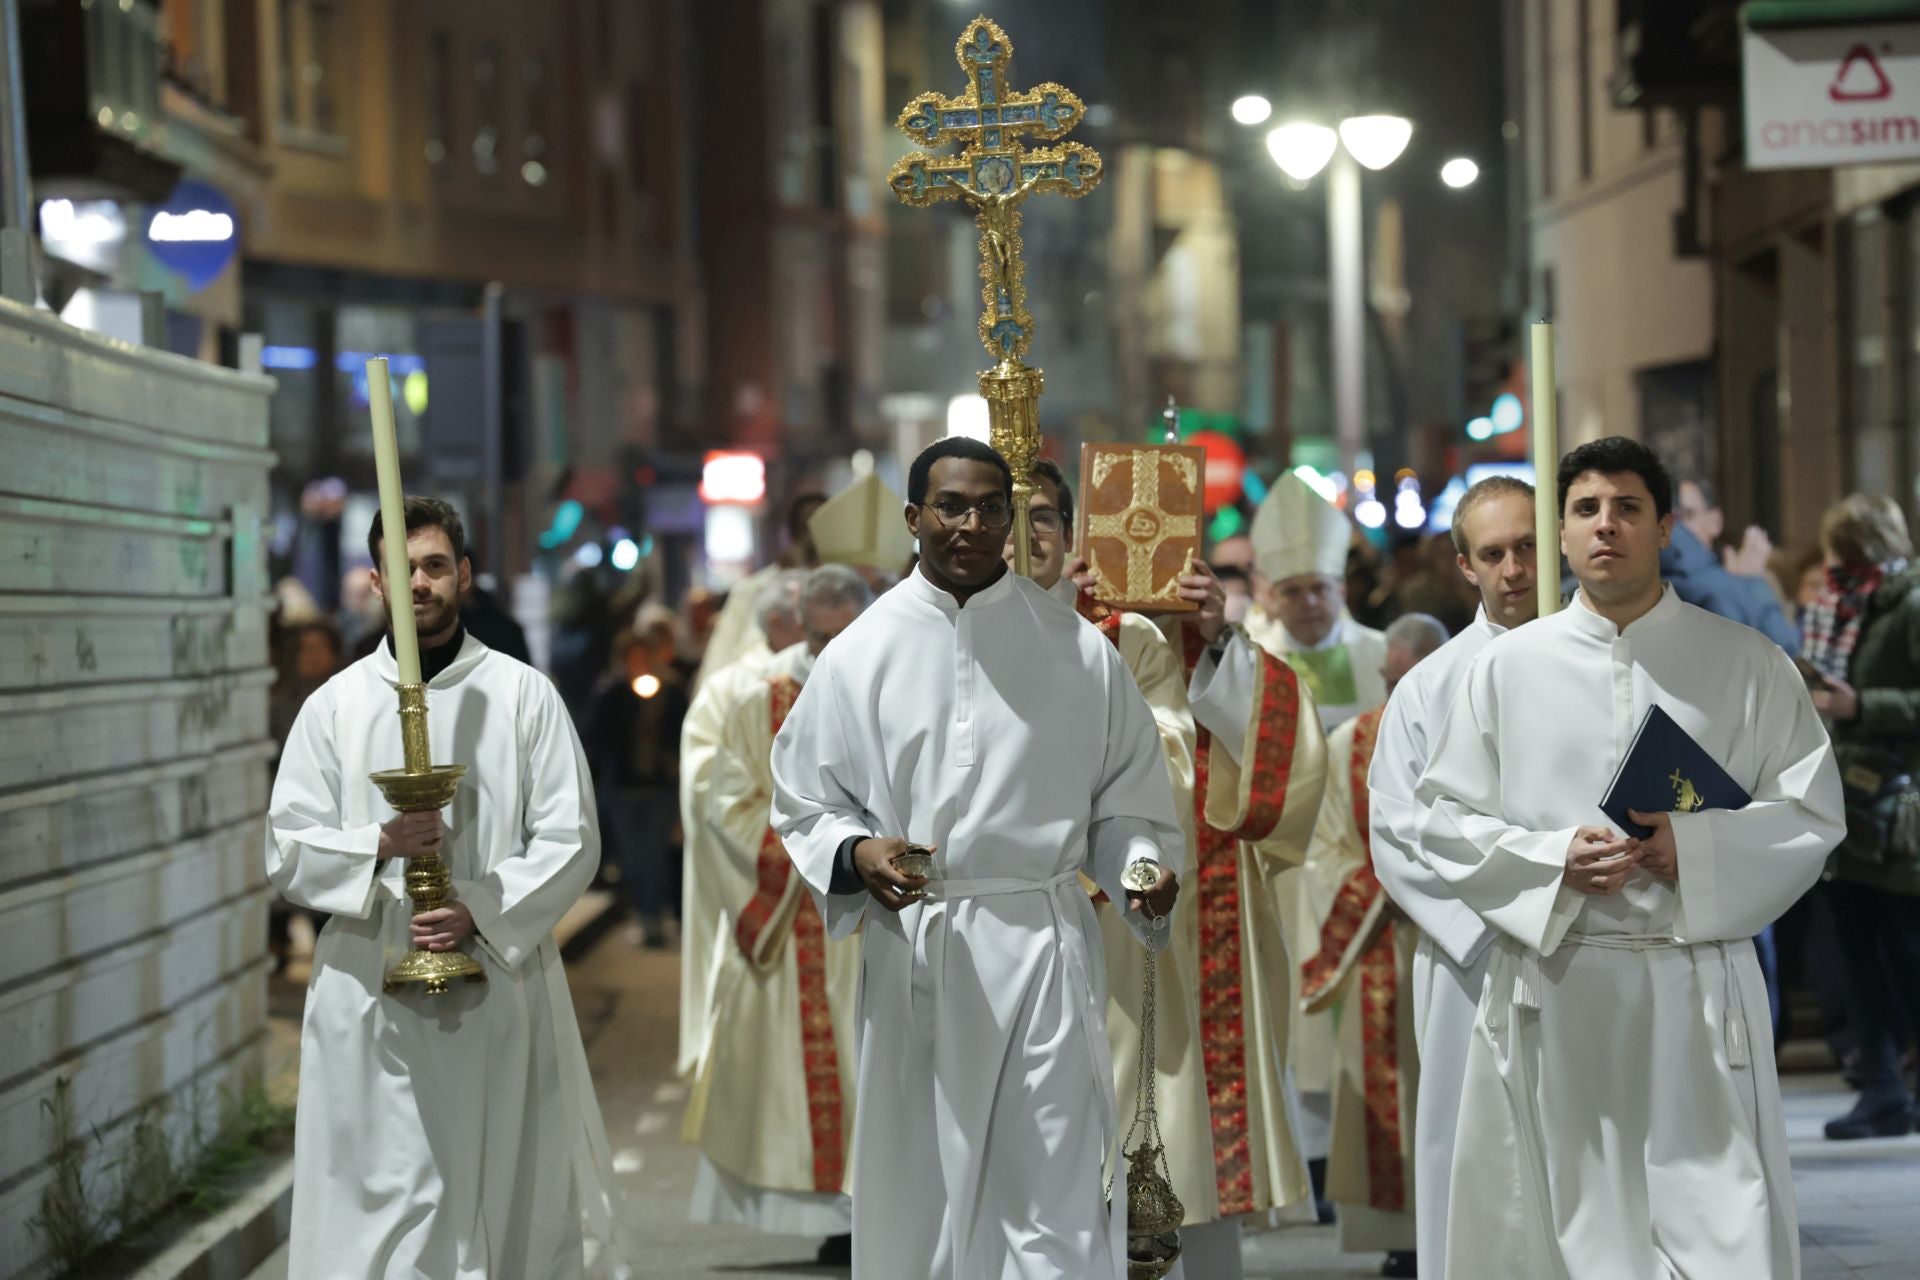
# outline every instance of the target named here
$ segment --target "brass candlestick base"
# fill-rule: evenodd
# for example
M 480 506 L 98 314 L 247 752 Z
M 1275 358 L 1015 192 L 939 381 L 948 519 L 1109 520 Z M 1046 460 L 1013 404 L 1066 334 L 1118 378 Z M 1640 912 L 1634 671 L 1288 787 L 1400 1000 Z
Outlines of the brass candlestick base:
M 463 764 L 431 766 L 426 727 L 425 686 L 416 684 L 398 686 L 406 769 L 375 772 L 369 776 L 396 812 L 427 812 L 442 809 L 452 800 L 467 769 Z M 389 993 L 411 984 L 422 984 L 428 995 L 444 994 L 455 979 L 484 983 L 487 977 L 479 961 L 460 951 L 435 952 L 417 948 L 386 972 L 383 989 Z M 450 872 L 444 859 L 437 855 L 409 858 L 405 878 L 406 891 L 415 915 L 442 907 L 452 900 Z

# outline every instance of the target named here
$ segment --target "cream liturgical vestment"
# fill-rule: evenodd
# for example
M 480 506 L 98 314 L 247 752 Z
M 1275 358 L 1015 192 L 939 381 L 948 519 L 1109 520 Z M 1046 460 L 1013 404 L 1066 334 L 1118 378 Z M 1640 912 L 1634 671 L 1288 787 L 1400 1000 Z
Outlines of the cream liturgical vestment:
M 1482 609 L 1471 626 L 1414 667 L 1396 687 L 1382 715 L 1368 780 L 1372 864 L 1388 895 L 1417 927 L 1418 940 L 1412 963 L 1411 1002 L 1418 1041 L 1419 1077 L 1413 1134 L 1415 1169 L 1414 1203 L 1421 1273 L 1428 1280 L 1442 1280 L 1446 1253 L 1446 1223 L 1461 1086 L 1493 931 L 1428 864 L 1417 850 L 1420 810 L 1413 797 L 1451 702 L 1473 659 L 1504 629 L 1489 621 Z
M 725 856 L 707 819 L 706 794 L 729 714 L 740 699 L 757 694 L 775 657 L 757 631 L 759 639 L 730 664 L 715 670 L 702 680 L 683 720 L 680 747 L 679 797 L 683 849 L 679 1049 L 675 1068 L 681 1076 L 693 1076 L 705 1051 L 714 976 L 727 948 L 723 916 L 732 902 L 708 880 L 724 872 Z
M 937 1280 L 1119 1279 L 1125 1273 L 1123 1214 L 1107 1214 L 1104 1165 L 1117 1139 L 1098 921 L 1077 876 L 1082 869 L 1115 901 L 1124 900 L 1121 872 L 1142 857 L 1180 871 L 1183 838 L 1153 717 L 1111 644 L 1038 586 L 1009 572 L 961 605 L 916 570 L 854 621 L 820 657 L 773 747 L 774 824 L 836 938 L 864 923 L 853 1166 L 854 1274 L 866 1280 L 929 1276 Z M 879 908 L 867 893 L 829 893 L 843 842 L 872 834 L 935 847 L 935 880 L 924 899 L 895 914 Z M 1142 912 L 1126 918 L 1150 935 Z
M 761 587 L 783 567 L 774 563 L 757 570 L 732 586 L 712 626 L 695 679 L 696 692 L 713 674 L 731 665 L 757 644 L 765 646 L 755 620 L 754 605 Z
M 328 682 L 300 709 L 272 790 L 266 848 L 268 875 L 288 901 L 332 915 L 317 940 L 302 1029 L 290 1259 L 291 1275 L 319 1280 L 413 1275 L 460 1280 L 626 1273 L 613 1204 L 606 1142 L 553 929 L 591 880 L 600 855 L 591 783 L 567 710 L 546 676 L 467 637 L 451 664 L 427 683 L 433 758 L 469 767 L 447 812 L 445 850 L 457 898 L 472 912 L 477 931 L 467 948 L 486 967 L 486 984 L 457 983 L 447 994 L 382 993 L 383 974 L 408 951 L 411 907 L 403 891 L 404 859 L 376 860 L 380 826 L 395 816 L 367 775 L 403 764 L 392 655 L 384 646 Z
M 687 1115 L 684 1135 L 703 1152 L 692 1205 L 694 1221 L 739 1223 L 783 1234 L 833 1235 L 849 1231 L 852 1211 L 843 1192 L 851 1127 L 855 1056 L 853 1030 L 860 955 L 856 939 L 828 940 L 819 912 L 769 823 L 772 744 L 814 663 L 805 643 L 778 654 L 767 673 L 732 703 L 702 801 L 702 819 L 712 830 L 707 886 L 724 904 L 705 1050 Z
M 1328 736 L 1329 778 L 1314 841 L 1338 870 L 1336 894 L 1319 937 L 1317 951 L 1301 975 L 1302 1007 L 1319 1009 L 1338 1001 L 1331 1140 L 1326 1194 L 1337 1203 L 1342 1249 L 1402 1251 L 1415 1248 L 1413 1139 L 1420 1068 L 1415 1043 L 1411 972 L 1418 929 L 1397 915 L 1374 872 L 1368 850 L 1369 813 L 1368 770 L 1375 755 L 1382 710 L 1376 709 L 1351 719 Z
M 1415 849 L 1468 906 L 1499 931 L 1466 1061 L 1447 1238 L 1449 1276 L 1789 1280 L 1799 1274 L 1797 1228 L 1766 995 L 1750 938 L 1811 886 L 1844 829 L 1840 784 L 1828 738 L 1792 663 L 1765 635 L 1680 602 L 1669 587 L 1655 608 L 1621 632 L 1578 598 L 1563 611 L 1496 638 L 1470 666 L 1415 796 L 1426 808 Z M 1566 852 L 1581 824 L 1612 825 L 1597 807 L 1645 714 L 1658 704 L 1753 798 L 1745 809 L 1673 813 L 1678 883 L 1635 870 L 1617 895 L 1588 897 L 1562 885 Z
M 1277 618 L 1255 605 L 1246 618 L 1247 636 L 1290 665 L 1313 700 L 1323 730 L 1328 732 L 1358 714 L 1382 705 L 1386 699 L 1384 634 L 1358 624 L 1344 609 L 1327 635 L 1314 645 L 1302 645 Z M 1355 529 L 1346 514 L 1291 472 L 1280 475 L 1255 513 L 1250 534 L 1258 571 L 1276 585 L 1310 574 L 1342 583 Z M 1289 1000 L 1288 1065 L 1293 1086 L 1301 1093 L 1301 1144 L 1310 1157 L 1326 1152 L 1328 1095 L 1332 1086 L 1334 1039 L 1331 1017 L 1326 1013 L 1309 1014 Z M 1286 869 L 1272 879 L 1271 888 L 1296 968 L 1316 953 L 1320 929 L 1338 888 L 1338 857 L 1330 853 L 1317 857 L 1310 848 L 1304 864 Z
M 1193 1226 L 1217 1220 L 1211 1125 L 1198 1023 L 1199 971 L 1198 938 L 1190 897 L 1175 914 L 1167 947 L 1157 956 L 1155 1082 L 1158 1124 L 1165 1139 L 1165 1155 L 1174 1190 L 1185 1210 L 1184 1225 Z M 1195 728 L 1179 663 L 1159 628 L 1140 615 L 1108 610 L 1079 595 L 1071 579 L 1062 577 L 1051 594 L 1072 606 L 1114 645 L 1148 705 L 1159 732 L 1167 774 L 1182 825 L 1183 866 L 1191 867 Z M 1107 1030 L 1115 1077 L 1119 1133 L 1126 1134 L 1134 1124 L 1146 956 L 1123 914 L 1094 886 L 1108 982 Z
M 1344 611 L 1327 636 L 1318 645 L 1306 646 L 1296 641 L 1279 621 L 1256 607 L 1249 610 L 1245 628 L 1252 639 L 1293 666 L 1313 696 L 1323 729 L 1328 731 L 1362 711 L 1383 706 L 1387 696 L 1384 673 L 1386 646 L 1384 633 L 1360 624 Z
M 1233 630 L 1218 652 L 1205 646 L 1191 627 L 1178 628 L 1194 717 L 1200 731 L 1196 757 L 1196 821 L 1199 855 L 1184 890 L 1195 917 L 1200 970 L 1200 1021 L 1213 1126 L 1216 1192 L 1222 1216 L 1245 1214 L 1302 1202 L 1311 1194 L 1286 1092 L 1295 965 L 1272 887 L 1275 877 L 1296 867 L 1304 856 L 1327 777 L 1325 743 L 1311 696 L 1292 668 Z
M 1313 698 L 1323 728 L 1329 732 L 1361 712 L 1379 708 L 1386 701 L 1384 634 L 1356 623 L 1345 611 L 1319 646 L 1301 646 L 1275 621 L 1249 618 L 1249 634 L 1294 669 Z M 1311 961 L 1344 873 L 1340 851 L 1309 845 L 1304 860 L 1273 877 L 1271 890 L 1293 952 L 1294 968 Z M 1308 1013 L 1296 1003 L 1292 1006 L 1288 1062 L 1295 1086 L 1305 1095 L 1329 1095 L 1333 1087 L 1335 1030 L 1331 1011 Z M 1304 1114 L 1303 1144 L 1311 1156 L 1321 1155 L 1327 1142 L 1324 1113 L 1308 1106 Z

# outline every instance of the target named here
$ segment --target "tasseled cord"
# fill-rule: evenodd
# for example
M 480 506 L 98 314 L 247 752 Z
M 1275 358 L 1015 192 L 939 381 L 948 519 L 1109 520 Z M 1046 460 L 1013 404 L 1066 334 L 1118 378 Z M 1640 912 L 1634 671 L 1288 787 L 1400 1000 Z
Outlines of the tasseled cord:
M 1522 948 L 1514 979 L 1512 1001 L 1513 1007 L 1538 1010 L 1539 1006 L 1539 994 L 1542 984 L 1539 954 L 1530 948 Z
M 1729 1066 L 1737 1070 L 1749 1068 L 1750 1062 L 1746 1022 L 1741 1010 L 1738 984 L 1732 958 L 1725 942 L 1718 947 L 1726 976 L 1724 997 L 1723 1026 Z

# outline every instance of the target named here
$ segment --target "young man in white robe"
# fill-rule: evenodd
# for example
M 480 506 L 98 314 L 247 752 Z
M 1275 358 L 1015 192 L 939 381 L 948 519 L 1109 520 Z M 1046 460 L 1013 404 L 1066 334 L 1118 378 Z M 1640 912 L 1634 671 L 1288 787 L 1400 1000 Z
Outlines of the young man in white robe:
M 805 640 L 777 654 L 764 678 L 730 708 L 698 817 L 713 833 L 711 884 L 726 900 L 722 952 L 715 974 L 707 1044 L 687 1113 L 684 1136 L 701 1149 L 690 1210 L 693 1222 L 742 1224 L 775 1234 L 828 1236 L 815 1260 L 829 1264 L 850 1262 L 851 1203 L 845 1193 L 855 1062 L 853 1035 L 860 943 L 827 937 L 819 913 L 770 824 L 772 745 L 820 653 L 873 599 L 862 576 L 846 565 L 829 564 L 809 573 L 802 600 Z
M 1386 647 L 1383 633 L 1358 624 L 1345 608 L 1345 568 L 1354 528 L 1348 517 L 1295 475 L 1286 472 L 1276 482 L 1255 514 L 1250 536 L 1258 569 L 1266 581 L 1246 624 L 1247 634 L 1298 672 L 1327 732 L 1362 712 L 1384 705 Z M 1335 1030 L 1330 1012 L 1308 1013 L 1289 998 L 1288 1071 L 1299 1102 L 1299 1139 L 1310 1168 L 1321 1221 L 1331 1218 L 1324 1196 L 1325 1164 L 1330 1148 Z M 1271 888 L 1290 952 L 1289 974 L 1295 974 L 1317 951 L 1320 926 L 1338 888 L 1338 864 L 1308 856 L 1272 877 Z M 1199 695 L 1195 714 L 1204 720 L 1211 699 Z
M 1165 937 L 1183 842 L 1153 717 L 1112 645 L 1035 584 L 1008 572 L 1000 559 L 1012 520 L 1012 478 L 1001 456 L 975 441 L 948 437 L 923 452 L 911 468 L 906 522 L 921 544 L 919 567 L 850 626 L 818 661 L 773 747 L 774 825 L 837 938 L 864 924 L 852 1188 L 855 1277 L 949 1280 L 1119 1279 L 1125 1274 L 1124 1213 L 1107 1213 L 1105 1167 L 1117 1140 L 1098 923 L 1078 876 L 1084 868 L 1147 938 Z M 931 850 L 931 877 L 894 865 L 913 849 Z
M 754 593 L 753 617 L 758 636 L 732 663 L 712 671 L 702 680 L 682 722 L 679 763 L 679 803 L 683 847 L 678 1074 L 688 1079 L 696 1075 L 706 1049 L 715 974 L 728 946 L 726 913 L 733 897 L 714 881 L 724 873 L 725 855 L 706 820 L 706 795 L 728 718 L 740 700 L 758 695 L 776 656 L 803 642 L 805 635 L 799 604 L 807 575 L 805 570 L 780 569 L 765 578 Z
M 1370 864 L 1367 778 L 1385 708 L 1375 708 L 1342 724 L 1328 737 L 1329 776 L 1313 839 L 1313 857 L 1339 872 L 1333 902 L 1321 925 L 1316 953 L 1300 973 L 1301 1006 L 1305 1011 L 1334 1010 L 1336 1033 L 1331 1144 L 1326 1175 L 1328 1197 L 1336 1206 L 1343 1252 L 1386 1251 L 1381 1276 L 1410 1278 L 1418 1273 L 1415 1251 L 1413 1140 L 1420 1066 L 1415 1044 L 1412 966 L 1419 931 L 1393 908 Z M 1449 640 L 1444 625 L 1427 614 L 1404 614 L 1388 627 L 1385 682 L 1389 692 Z
M 1304 858 L 1327 776 L 1326 748 L 1312 698 L 1294 669 L 1226 623 L 1226 596 L 1219 579 L 1204 562 L 1180 579 L 1180 594 L 1198 608 L 1159 619 L 1170 639 L 1183 702 L 1191 681 L 1194 736 L 1187 792 L 1196 851 L 1187 876 L 1187 911 L 1175 925 L 1172 952 L 1183 986 L 1171 987 L 1162 964 L 1159 1096 L 1174 1184 L 1188 1214 L 1180 1265 L 1188 1277 L 1231 1280 L 1241 1274 L 1241 1227 L 1246 1217 L 1307 1202 L 1312 1188 L 1296 1137 L 1286 1075 L 1295 987 L 1287 943 L 1269 881 Z M 1121 1028 L 1136 1024 L 1140 963 L 1115 942 L 1109 923 L 1109 966 Z M 1190 1063 L 1169 1040 L 1166 1020 L 1182 1001 L 1191 1006 L 1198 1055 Z M 1132 1081 L 1137 1043 L 1130 1034 L 1113 1036 L 1122 1093 Z M 1124 655 L 1140 619 L 1121 614 L 1128 624 L 1118 631 Z M 1092 588 L 1093 580 L 1076 560 L 1077 587 Z M 1128 660 L 1137 675 L 1148 667 Z
M 274 783 L 265 851 L 268 876 L 290 902 L 331 915 L 317 940 L 302 1026 L 289 1275 L 324 1280 L 406 1274 L 472 1280 L 503 1276 L 625 1275 L 606 1141 L 553 928 L 593 878 L 600 850 L 587 764 L 560 696 L 546 676 L 464 634 L 456 603 L 471 577 L 459 515 L 432 498 L 405 502 L 411 584 L 374 583 L 384 599 L 405 590 L 418 629 L 434 761 L 465 764 L 469 770 L 447 812 L 394 815 L 368 774 L 403 766 L 391 640 L 328 682 L 301 707 Z M 430 997 L 417 986 L 383 994 L 384 972 L 414 947 L 464 951 L 481 962 L 487 978 Z M 450 865 L 455 901 L 416 916 L 403 888 L 407 858 L 437 851 Z M 376 514 L 369 550 L 380 565 L 382 531 Z
M 1240 1274 L 1240 1223 L 1221 1217 L 1213 1167 L 1213 1125 L 1200 1032 L 1200 930 L 1189 909 L 1175 917 L 1168 945 L 1158 958 L 1154 1028 L 1154 1087 L 1169 1179 L 1187 1214 L 1181 1223 L 1181 1254 L 1168 1274 L 1174 1280 L 1197 1276 L 1233 1280 Z M 1057 463 L 1043 459 L 1033 464 L 1033 581 L 1072 607 L 1113 644 L 1154 715 L 1191 866 L 1194 780 L 1194 719 L 1187 705 L 1187 677 L 1163 632 L 1144 616 L 1095 603 L 1068 572 L 1085 575 L 1085 562 L 1073 556 L 1073 491 Z M 1114 1091 L 1119 1102 L 1119 1133 L 1131 1132 L 1137 1118 L 1133 1101 L 1139 1088 L 1140 1032 L 1148 955 L 1104 896 L 1095 896 L 1108 990 L 1106 1037 L 1114 1053 Z M 1012 538 L 1005 555 L 1012 562 Z
M 1514 477 L 1493 476 L 1472 486 L 1455 509 L 1451 534 L 1460 571 L 1482 596 L 1474 622 L 1397 683 L 1381 717 L 1368 778 L 1371 862 L 1386 893 L 1416 928 L 1411 994 L 1419 1067 L 1413 1126 L 1415 1230 L 1420 1273 L 1425 1280 L 1445 1277 L 1447 1215 L 1461 1083 L 1494 931 L 1419 857 L 1415 790 L 1452 699 L 1471 662 L 1494 637 L 1537 617 L 1534 487 Z
M 1576 448 L 1557 472 L 1564 551 L 1581 588 L 1566 610 L 1496 638 L 1471 664 L 1419 785 L 1419 855 L 1498 934 L 1465 1066 L 1447 1238 L 1449 1276 L 1686 1277 L 1690 1280 L 1789 1280 L 1799 1274 L 1797 1226 L 1766 994 L 1750 938 L 1814 883 L 1844 828 L 1840 786 L 1829 741 L 1794 665 L 1764 634 L 1684 604 L 1660 581 L 1657 556 L 1671 529 L 1671 481 L 1647 447 L 1616 436 Z M 1614 831 L 1599 807 L 1649 708 L 1659 706 L 1752 797 L 1743 809 L 1629 813 L 1653 833 L 1641 840 Z

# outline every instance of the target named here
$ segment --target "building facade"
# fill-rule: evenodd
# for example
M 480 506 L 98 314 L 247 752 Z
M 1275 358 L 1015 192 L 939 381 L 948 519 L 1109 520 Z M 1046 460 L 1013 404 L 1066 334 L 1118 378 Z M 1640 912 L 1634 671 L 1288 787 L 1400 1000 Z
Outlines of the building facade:
M 1508 4 L 1508 33 L 1521 79 L 1519 145 L 1524 176 L 1520 194 L 1529 244 L 1526 314 L 1556 323 L 1560 433 L 1566 446 L 1617 433 L 1653 443 L 1679 471 L 1712 474 L 1720 461 L 1711 450 L 1716 380 L 1713 270 L 1704 246 L 1704 217 L 1689 196 L 1690 167 L 1713 153 L 1723 135 L 1716 110 L 1681 113 L 1667 106 L 1632 112 L 1615 109 L 1612 86 L 1619 69 L 1616 0 L 1517 0 Z

